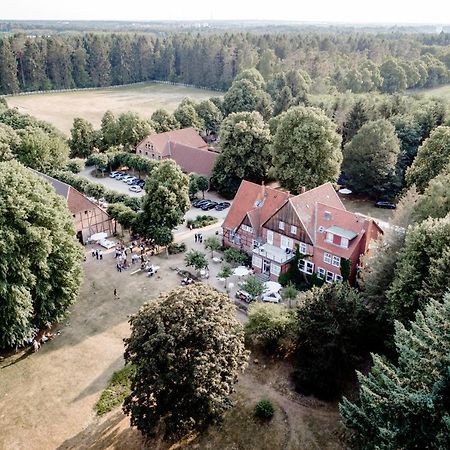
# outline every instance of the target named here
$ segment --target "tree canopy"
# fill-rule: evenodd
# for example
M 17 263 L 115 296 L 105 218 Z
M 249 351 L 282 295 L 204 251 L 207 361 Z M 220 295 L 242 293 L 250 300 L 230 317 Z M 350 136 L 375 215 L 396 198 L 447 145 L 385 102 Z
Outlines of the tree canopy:
M 340 147 L 341 138 L 335 131 L 335 126 L 320 109 L 308 107 L 293 107 L 282 115 L 273 140 L 273 162 L 276 176 L 283 187 L 297 194 L 302 186 L 310 189 L 329 181 L 336 181 L 339 174 L 342 160 L 342 153 Z
M 130 338 L 126 339 L 125 360 L 135 366 L 136 371 L 132 378 L 131 395 L 124 400 L 124 411 L 131 416 L 131 424 L 148 437 L 163 423 L 165 438 L 178 437 L 192 431 L 202 430 L 220 417 L 229 406 L 229 397 L 248 356 L 244 346 L 243 329 L 235 317 L 234 308 L 227 295 L 220 293 L 209 286 L 200 283 L 172 290 L 160 296 L 157 300 L 143 306 L 130 321 L 132 331 Z
M 67 313 L 69 307 L 76 301 L 82 274 L 81 263 L 83 252 L 75 237 L 72 217 L 63 199 L 57 194 L 49 183 L 15 161 L 0 162 L 0 174 L 4 184 L 0 192 L 0 298 L 0 348 L 4 349 L 22 345 L 34 326 L 43 327 L 62 320 Z
M 373 366 L 368 376 L 358 373 L 360 387 L 358 399 L 353 402 L 344 398 L 340 405 L 340 411 L 344 423 L 351 433 L 353 448 L 362 450 L 391 449 L 411 449 L 415 448 L 444 449 L 450 447 L 449 423 L 450 419 L 448 402 L 450 383 L 449 361 L 450 349 L 450 334 L 448 325 L 450 321 L 450 297 L 447 293 L 442 301 L 432 300 L 428 303 L 424 311 L 418 311 L 408 331 L 400 322 L 396 323 L 395 343 L 398 353 L 398 362 L 392 363 L 377 355 L 373 356 Z

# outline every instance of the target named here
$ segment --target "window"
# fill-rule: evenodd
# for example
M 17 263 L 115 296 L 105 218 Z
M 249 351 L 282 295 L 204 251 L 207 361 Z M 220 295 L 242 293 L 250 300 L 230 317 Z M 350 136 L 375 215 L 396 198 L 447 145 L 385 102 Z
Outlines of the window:
M 305 260 L 300 260 L 299 263 L 299 269 L 300 271 L 308 274 L 312 274 L 314 269 L 314 265 L 312 262 Z
M 333 243 L 333 234 L 329 232 L 327 232 L 325 241 L 331 243 Z
M 248 233 L 253 233 L 253 231 L 252 227 L 251 227 L 247 225 L 242 225 L 241 227 L 243 231 L 250 232 Z
M 293 249 L 293 240 L 285 236 L 281 236 L 281 240 L 280 247 L 283 249 Z
M 341 240 L 341 247 L 346 248 L 348 248 L 349 242 L 350 241 L 346 238 L 342 237 Z
M 331 220 L 332 216 L 330 212 L 329 211 L 325 211 L 324 214 L 324 219 L 328 221 Z
M 337 256 L 333 255 L 332 258 L 332 265 L 336 267 L 340 267 L 341 263 L 341 258 Z
M 305 243 L 301 242 L 300 241 L 299 248 L 300 253 L 305 254 L 307 253 L 307 245 Z
M 267 243 L 271 245 L 273 245 L 273 231 L 269 230 L 267 232 Z
M 335 277 L 335 281 L 338 282 L 342 282 L 343 278 L 341 275 L 336 274 Z
M 334 279 L 334 273 L 329 271 L 326 272 L 326 277 L 325 281 L 328 283 L 332 283 Z
M 280 275 L 281 267 L 279 265 L 272 263 L 271 262 L 270 269 L 270 273 L 276 276 L 278 276 Z
M 145 155 L 149 156 L 148 155 L 148 152 L 146 150 Z
M 285 228 L 285 223 L 283 221 L 279 221 L 279 229 L 284 230 Z
M 323 261 L 328 264 L 331 264 L 332 262 L 332 255 L 328 253 L 325 252 L 324 255 Z
M 295 234 L 293 235 L 297 234 L 297 227 L 295 225 L 291 225 L 290 230 L 291 230 L 291 234 Z
M 318 270 L 317 275 L 318 273 L 318 277 L 319 279 L 323 279 L 325 278 L 325 274 L 326 272 L 324 268 L 319 267 Z

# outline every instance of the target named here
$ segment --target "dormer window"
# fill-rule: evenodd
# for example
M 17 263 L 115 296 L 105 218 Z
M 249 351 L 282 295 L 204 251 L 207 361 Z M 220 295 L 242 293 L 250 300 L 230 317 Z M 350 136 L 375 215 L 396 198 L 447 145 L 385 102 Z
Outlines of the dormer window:
M 284 230 L 285 228 L 285 223 L 283 221 L 279 221 L 279 228 L 280 230 Z
M 350 241 L 346 238 L 342 237 L 341 240 L 341 244 L 339 245 L 343 248 L 348 248 L 349 242 Z
M 327 211 L 325 211 L 324 214 L 324 220 L 327 220 L 328 221 L 332 219 L 332 217 L 331 212 Z

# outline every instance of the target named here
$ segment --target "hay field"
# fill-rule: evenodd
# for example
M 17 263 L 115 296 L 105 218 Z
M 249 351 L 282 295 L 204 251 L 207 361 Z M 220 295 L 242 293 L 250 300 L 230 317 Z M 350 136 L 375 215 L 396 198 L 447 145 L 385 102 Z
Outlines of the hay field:
M 93 123 L 94 127 L 98 128 L 105 110 L 110 110 L 115 113 L 134 111 L 148 118 L 156 109 L 164 108 L 171 112 L 176 108 L 183 98 L 190 97 L 198 101 L 222 94 L 218 92 L 180 86 L 151 83 L 115 88 L 104 88 L 92 90 L 67 92 L 53 92 L 7 97 L 7 101 L 9 106 L 18 108 L 20 112 L 27 113 L 51 123 L 68 136 L 74 117 L 82 117 Z

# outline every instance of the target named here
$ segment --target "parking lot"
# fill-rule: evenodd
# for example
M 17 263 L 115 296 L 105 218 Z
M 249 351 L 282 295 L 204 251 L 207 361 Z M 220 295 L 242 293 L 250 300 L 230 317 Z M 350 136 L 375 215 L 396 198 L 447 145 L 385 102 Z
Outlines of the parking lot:
M 106 176 L 97 178 L 92 175 L 93 169 L 92 167 L 88 167 L 79 174 L 93 182 L 101 184 L 107 188 L 113 190 L 135 197 L 142 197 L 144 194 L 144 190 L 140 193 L 134 193 L 129 190 L 130 186 L 120 180 L 118 180 L 109 177 L 109 173 L 104 175 Z M 229 208 L 225 209 L 221 211 L 217 211 L 214 209 L 207 211 L 203 211 L 199 208 L 192 207 L 185 215 L 185 219 L 194 219 L 199 215 L 209 215 L 217 218 L 221 222 L 226 216 Z M 209 199 L 219 203 L 225 200 L 215 192 L 205 192 L 205 199 Z M 198 198 L 202 198 L 202 193 L 198 192 Z M 183 224 L 176 230 L 181 231 Z

